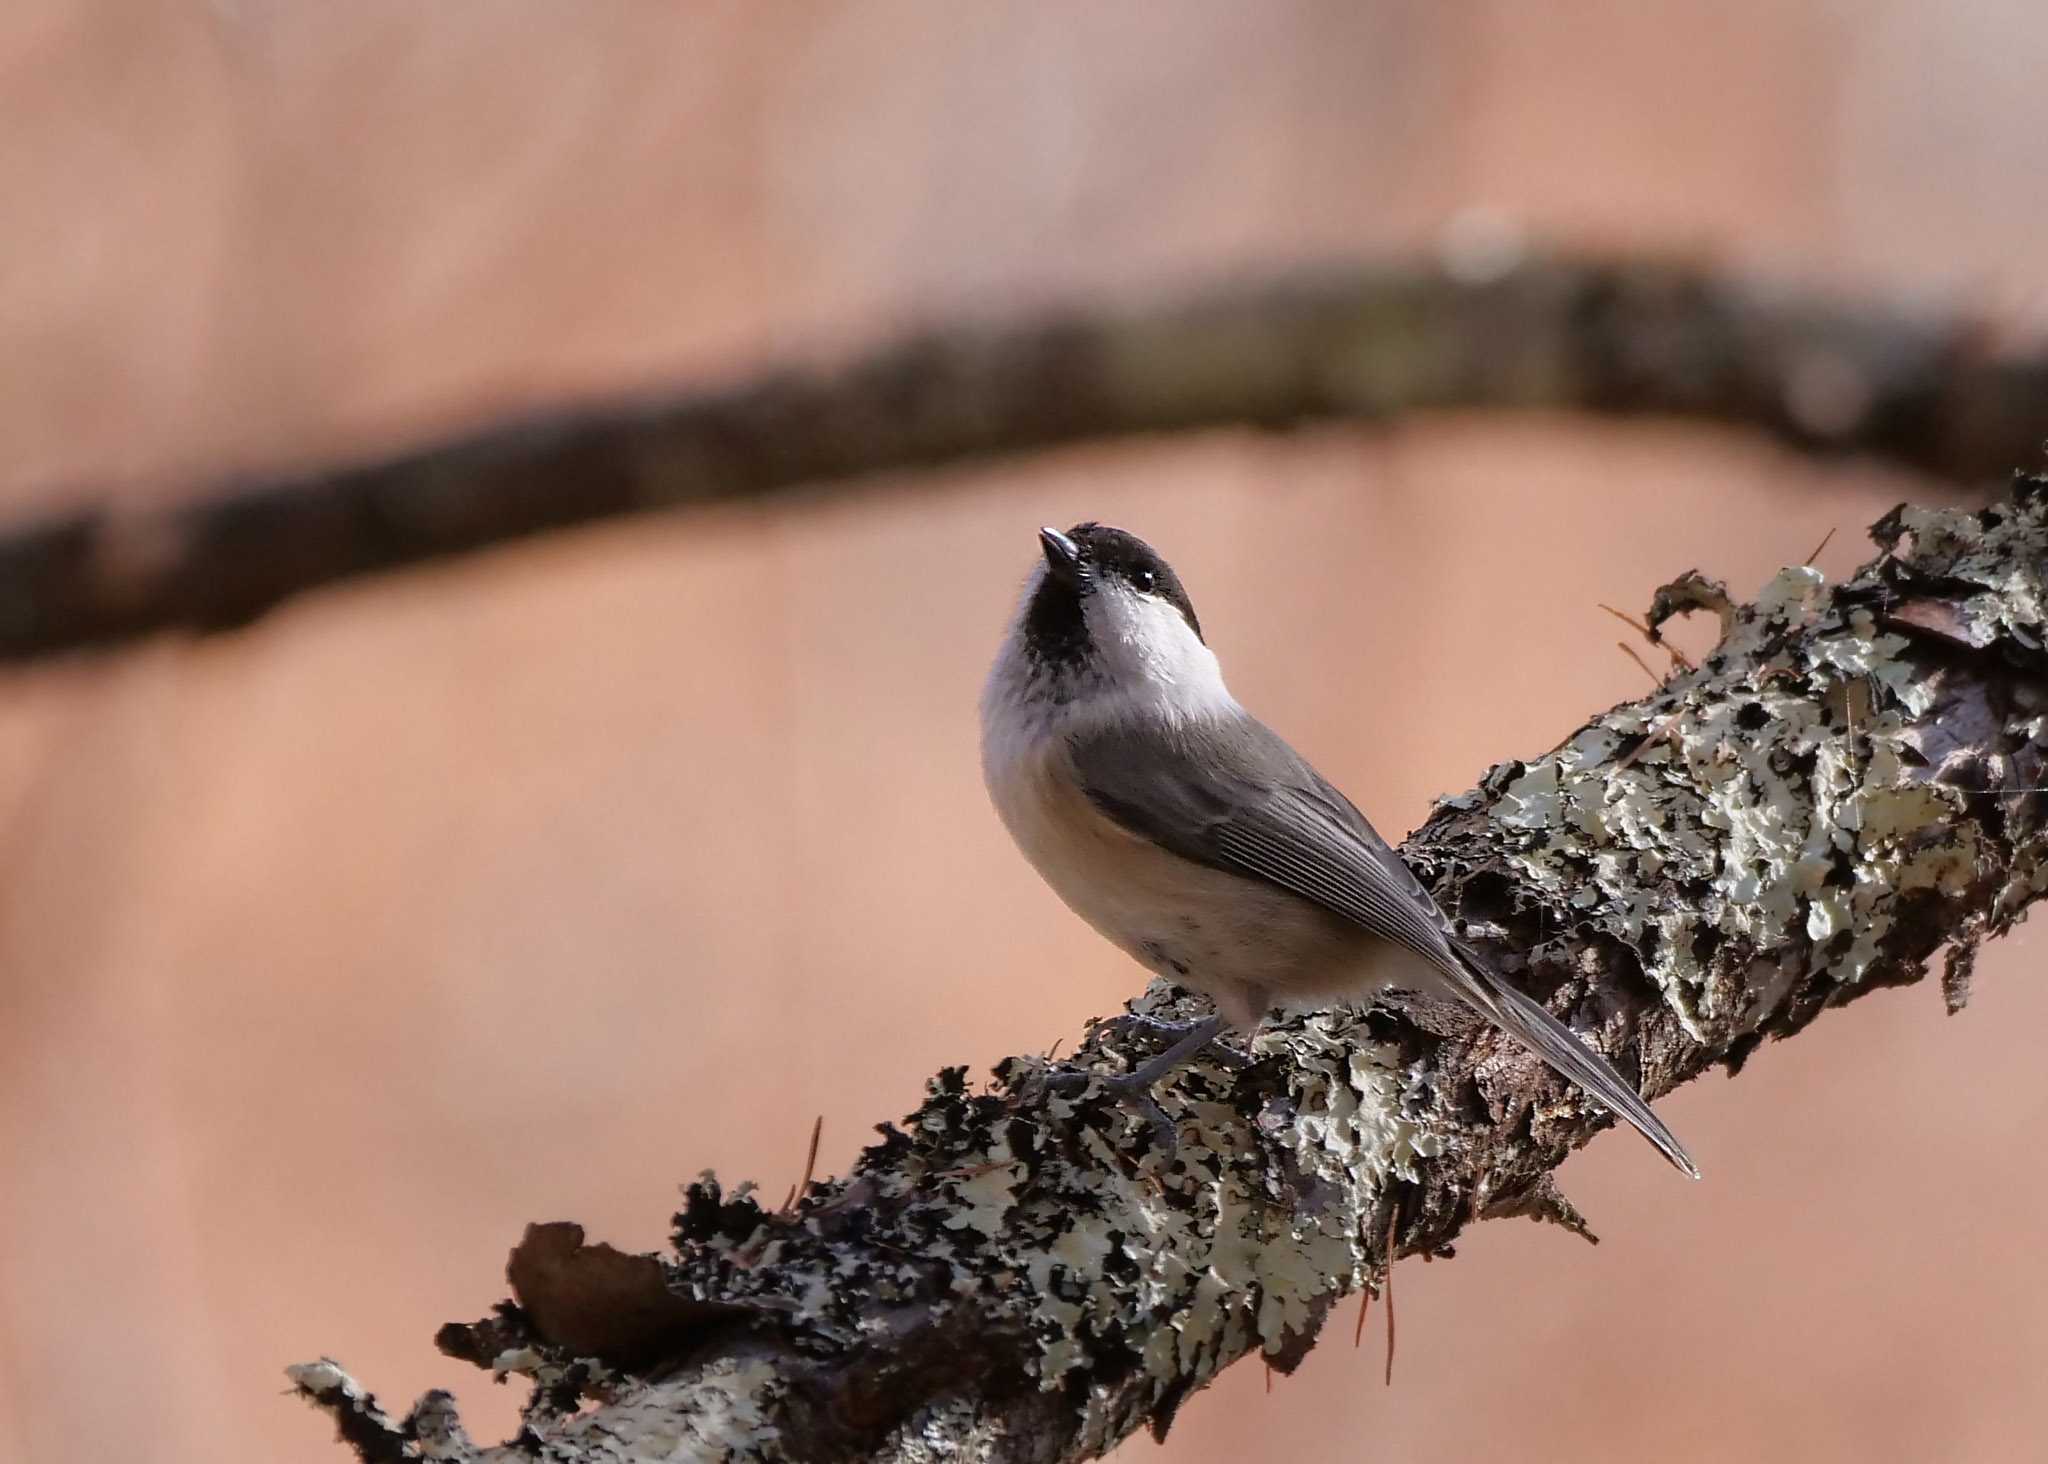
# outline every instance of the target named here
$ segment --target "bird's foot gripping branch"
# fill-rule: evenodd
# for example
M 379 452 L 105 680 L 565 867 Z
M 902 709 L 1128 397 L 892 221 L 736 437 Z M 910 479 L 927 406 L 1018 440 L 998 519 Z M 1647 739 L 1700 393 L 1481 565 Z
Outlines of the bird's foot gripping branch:
M 781 1211 L 706 1178 L 691 1187 L 670 1255 L 635 1258 L 585 1243 L 575 1226 L 535 1226 L 511 1259 L 514 1302 L 438 1338 L 447 1353 L 534 1383 L 522 1434 L 495 1448 L 471 1443 L 444 1393 L 393 1419 L 331 1362 L 291 1370 L 364 1460 L 1062 1460 L 1092 1457 L 1143 1425 L 1164 1431 L 1178 1403 L 1230 1362 L 1255 1351 L 1284 1372 L 1303 1356 L 1339 1297 L 1377 1278 L 1393 1250 L 1441 1254 L 1470 1220 L 1517 1213 L 1577 1224 L 1550 1171 L 1609 1120 L 1522 1048 L 1481 1024 L 1436 1033 L 1397 1013 L 1302 1016 L 1261 1029 L 1243 1066 L 1201 1060 L 1168 1079 L 1158 1096 L 1179 1130 L 1173 1152 L 1099 1085 L 1069 1097 L 1047 1092 L 1039 1059 L 1010 1059 L 985 1091 L 953 1069 L 842 1178 L 816 1184 Z M 1544 757 L 1498 765 L 1471 792 L 1443 801 L 1403 850 L 1477 948 L 1656 1095 L 1872 989 L 1916 980 L 1943 949 L 1949 1005 L 1963 1002 L 1972 954 L 2047 888 L 2048 483 L 2028 481 L 1981 513 L 1898 509 L 1874 528 L 1881 555 L 1842 585 L 1790 568 L 1726 616 L 1716 650 L 1645 699 L 1605 711 Z M 1135 1059 L 1096 1040 L 1079 1056 L 1108 1070 Z M 1166 1015 L 1179 998 L 1160 987 L 1145 1008 Z M 1739 1161 L 1706 1154 L 1709 1178 Z

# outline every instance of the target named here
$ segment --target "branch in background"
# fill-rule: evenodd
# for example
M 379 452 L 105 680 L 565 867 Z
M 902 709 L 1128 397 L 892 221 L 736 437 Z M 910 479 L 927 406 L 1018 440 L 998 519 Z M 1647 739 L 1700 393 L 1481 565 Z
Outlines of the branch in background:
M 1222 292 L 1190 304 L 1137 315 L 1076 316 L 1007 330 L 947 332 L 893 346 L 834 372 L 776 374 L 730 389 L 495 430 L 468 441 L 324 475 L 257 485 L 164 513 L 81 514 L 0 537 L 0 660 L 22 659 L 174 629 L 243 625 L 293 595 L 333 582 L 631 512 L 755 496 L 799 482 L 842 478 L 1105 437 L 1234 425 L 1280 428 L 1318 418 L 1373 420 L 1424 409 L 1549 409 L 1688 417 L 1757 429 L 1806 451 L 1869 453 L 1950 479 L 1988 482 L 2035 458 L 2048 429 L 2048 355 L 1999 358 L 1981 321 L 1927 318 L 1730 281 L 1697 269 L 1655 262 L 1542 260 L 1507 264 L 1483 279 L 1430 266 L 1358 270 Z
M 1442 1255 L 1469 1221 L 1516 1214 L 1584 1226 L 1553 1184 L 1553 1168 L 1609 1121 L 1510 1038 L 1464 1021 L 1444 1035 L 1378 1010 L 1303 1016 L 1260 1029 L 1249 1068 L 1200 1061 L 1164 1085 L 1179 1145 L 1162 1153 L 1148 1125 L 1095 1088 L 1075 1100 L 1046 1096 L 1041 1059 L 1010 1058 L 984 1093 L 955 1068 L 843 1178 L 807 1186 L 794 1212 L 773 1212 L 706 1177 L 690 1189 L 671 1256 L 624 1257 L 566 1225 L 533 1227 L 509 1267 L 516 1299 L 482 1322 L 442 1329 L 443 1351 L 535 1382 L 521 1438 L 492 1449 L 470 1443 L 441 1392 L 395 1422 L 330 1361 L 292 1370 L 298 1389 L 334 1415 L 361 1459 L 643 1464 L 662 1459 L 1042 1463 L 1092 1458 L 1144 1425 L 1163 1435 L 1182 1399 L 1248 1352 L 1291 1371 L 1344 1294 L 1380 1277 L 1393 1254 Z M 1473 791 L 1441 802 L 1403 851 L 1480 950 L 1658 1095 L 1878 987 L 1913 982 L 1946 946 L 1945 993 L 1959 1005 L 1977 943 L 2007 930 L 2048 886 L 2048 478 L 1977 514 L 1899 509 L 1874 528 L 1883 556 L 1833 589 L 1811 568 L 1785 569 L 1751 605 L 1731 606 L 1715 652 L 1644 699 L 1605 711 L 1543 758 L 1497 765 Z M 1653 617 L 1716 600 L 1716 588 L 1697 581 L 1660 597 Z M 1084 1062 L 1134 1060 L 1090 1039 Z M 1162 985 L 1143 1004 L 1164 1012 L 1182 999 Z

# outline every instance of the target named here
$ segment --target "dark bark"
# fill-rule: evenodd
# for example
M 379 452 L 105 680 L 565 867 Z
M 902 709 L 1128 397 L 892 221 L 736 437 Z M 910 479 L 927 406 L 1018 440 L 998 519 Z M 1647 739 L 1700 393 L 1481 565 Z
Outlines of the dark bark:
M 1687 267 L 1639 261 L 1532 260 L 1479 280 L 1427 266 L 1356 270 L 1217 294 L 1138 315 L 1071 316 L 1000 330 L 947 332 L 901 343 L 834 371 L 776 373 L 736 387 L 569 413 L 380 461 L 291 480 L 244 484 L 168 513 L 77 514 L 0 536 L 0 660 L 17 660 L 169 630 L 238 627 L 306 589 L 621 514 L 759 495 L 799 482 L 848 478 L 1095 438 L 1224 426 L 1279 428 L 1327 417 L 1369 421 L 1429 408 L 1543 409 L 1688 417 L 1760 430 L 1802 450 L 1875 455 L 1958 481 L 1989 481 L 2035 459 L 2048 431 L 2048 356 L 1999 357 L 1979 321 L 1926 317 L 1734 281 Z
M 1048 1099 L 1040 1059 L 1009 1059 L 985 1090 L 954 1069 L 843 1178 L 812 1185 L 788 1214 L 706 1181 L 692 1188 L 669 1256 L 633 1259 L 583 1244 L 575 1226 L 535 1227 L 513 1257 L 516 1300 L 485 1322 L 443 1329 L 444 1351 L 536 1380 L 522 1440 L 482 1450 L 462 1438 L 444 1394 L 401 1423 L 378 1413 L 331 1362 L 293 1371 L 302 1390 L 338 1416 L 360 1457 L 588 1461 L 672 1459 L 1065 1461 L 1093 1457 L 1142 1426 L 1164 1432 L 1183 1398 L 1248 1352 L 1287 1372 L 1303 1357 L 1338 1299 L 1381 1273 L 1388 1251 L 1442 1255 L 1470 1221 L 1516 1214 L 1578 1225 L 1551 1172 L 1610 1120 L 1509 1039 L 1484 1026 L 1377 1011 L 1303 1016 L 1261 1029 L 1246 1067 L 1198 1061 L 1161 1092 L 1180 1138 L 1165 1154 L 1145 1121 L 1100 1093 Z M 1608 709 L 1545 756 L 1496 765 L 1471 792 L 1442 801 L 1403 851 L 1481 951 L 1657 1096 L 1878 987 L 1914 982 L 1947 946 L 1951 1000 L 1964 994 L 1971 951 L 2011 926 L 2047 886 L 2048 480 L 2031 481 L 1981 513 L 1899 509 L 1874 528 L 1882 555 L 1832 588 L 1813 569 L 1784 570 L 1753 603 L 1729 607 L 1718 647 L 1647 698 Z M 1659 611 L 1714 605 L 1713 586 L 1696 577 L 1660 596 Z M 1108 1068 L 1135 1057 L 1090 1040 L 1080 1057 Z M 1182 1001 L 1164 986 L 1144 998 L 1153 1011 Z M 1703 1155 L 1709 1182 L 1736 1163 Z

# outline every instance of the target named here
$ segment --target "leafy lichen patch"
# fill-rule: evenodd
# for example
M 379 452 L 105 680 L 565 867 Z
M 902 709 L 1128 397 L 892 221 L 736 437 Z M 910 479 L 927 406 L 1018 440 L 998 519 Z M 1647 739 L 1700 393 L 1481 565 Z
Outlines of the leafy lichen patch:
M 763 1215 L 750 1197 L 724 1195 L 708 1178 L 692 1188 L 678 1229 L 687 1242 L 680 1280 L 692 1293 L 768 1305 L 793 1324 L 841 1345 L 860 1336 L 860 1318 L 881 1303 L 964 1309 L 1028 1336 L 1035 1384 L 1050 1389 L 1113 1367 L 1134 1367 L 1152 1378 L 1161 1395 L 1202 1379 L 1249 1347 L 1280 1355 L 1311 1334 L 1329 1297 L 1367 1277 L 1376 1262 L 1368 1238 L 1387 1182 L 1412 1179 L 1444 1145 L 1421 1118 L 1417 1071 L 1392 1045 L 1365 1039 L 1357 1016 L 1323 1012 L 1265 1028 L 1252 1043 L 1253 1069 L 1200 1061 L 1173 1077 L 1160 1096 L 1177 1122 L 1172 1154 L 1149 1150 L 1144 1124 L 1103 1095 L 1033 1103 L 1035 1064 L 1009 1064 L 1002 1092 L 971 1094 L 957 1072 L 935 1079 L 924 1105 L 867 1155 L 864 1168 L 887 1163 L 897 1177 L 850 1208 L 844 1189 L 807 1196 L 793 1225 Z M 1079 1122 L 1052 1128 L 1051 1101 L 1072 1105 Z M 1175 995 L 1160 987 L 1145 1004 L 1160 1007 Z
M 1970 792 L 1918 778 L 1915 739 L 1942 696 L 1940 661 L 1914 636 L 1884 628 L 1891 576 L 1884 561 L 1830 597 L 1816 570 L 1785 569 L 1733 616 L 1710 663 L 1675 679 L 1646 705 L 1617 708 L 1508 781 L 1492 811 L 1506 856 L 1537 891 L 1576 910 L 1631 951 L 1697 1040 L 1731 997 L 1748 1004 L 1787 983 L 1718 983 L 1710 979 L 1710 954 L 1737 943 L 1748 959 L 1771 967 L 1788 960 L 1855 984 L 1879 961 L 1904 896 L 1920 890 L 1952 897 L 1983 876 L 1990 858 L 1964 806 Z M 2036 493 L 2025 511 L 1987 518 L 1955 511 L 1907 510 L 1896 517 L 1919 555 L 1940 557 L 1942 583 L 1982 583 L 1959 598 L 1971 643 L 2038 645 L 2042 629 L 2043 520 Z M 2038 745 L 2039 723 L 2013 719 L 2004 735 Z M 1749 683 L 1732 683 L 1718 668 L 1733 663 L 1765 668 Z M 1622 750 L 1654 737 L 1632 760 Z

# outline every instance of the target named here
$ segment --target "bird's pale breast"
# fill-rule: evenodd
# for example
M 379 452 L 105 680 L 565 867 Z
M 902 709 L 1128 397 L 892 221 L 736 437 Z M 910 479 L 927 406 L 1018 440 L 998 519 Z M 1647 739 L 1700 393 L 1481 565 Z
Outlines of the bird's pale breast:
M 984 768 L 993 801 L 1019 847 L 1061 899 L 1106 938 L 1151 970 L 1211 996 L 1225 1016 L 1242 1027 L 1254 1024 L 1271 1006 L 1363 996 L 1402 980 L 1422 963 L 1328 911 L 1266 883 L 1193 862 L 1121 827 L 1091 804 L 1068 765 L 1063 740 L 1049 737 L 1031 747 L 988 750 Z

